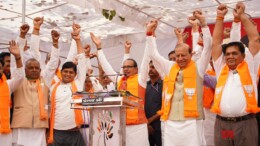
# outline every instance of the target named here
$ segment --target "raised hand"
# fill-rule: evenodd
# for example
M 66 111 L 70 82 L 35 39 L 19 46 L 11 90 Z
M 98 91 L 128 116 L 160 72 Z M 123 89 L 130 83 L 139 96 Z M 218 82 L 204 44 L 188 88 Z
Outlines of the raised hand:
M 245 13 L 245 9 L 246 9 L 245 5 L 241 2 L 238 2 L 236 5 L 236 6 L 235 10 L 238 17 L 240 18 L 241 15 Z
M 201 26 L 204 27 L 207 25 L 206 22 L 206 20 L 204 14 L 203 15 L 202 11 L 198 10 L 196 10 L 193 12 L 193 16 L 197 19 L 199 20 Z
M 198 22 L 197 22 L 195 17 L 194 16 L 190 16 L 189 18 L 188 16 L 188 22 L 191 26 L 198 25 Z
M 238 21 L 240 20 L 240 16 L 238 14 L 236 9 L 234 9 L 233 12 L 234 19 Z
M 21 38 L 25 38 L 26 35 L 30 28 L 31 27 L 27 24 L 23 24 L 20 28 L 20 36 Z
M 72 62 L 76 65 L 78 65 L 78 58 L 76 57 L 74 58 L 73 58 Z
M 181 38 L 182 38 L 182 33 L 180 29 L 176 28 L 175 30 L 174 28 L 174 32 L 178 39 Z
M 125 45 L 125 53 L 128 54 L 130 53 L 130 51 L 132 44 L 130 41 L 126 41 L 124 47 Z
M 90 57 L 90 52 L 91 48 L 89 44 L 86 44 L 84 48 L 84 52 L 86 57 Z
M 80 40 L 80 35 L 78 30 L 76 30 L 72 32 L 71 35 L 72 37 L 75 41 Z
M 27 44 L 27 40 L 26 39 L 24 47 L 24 51 L 27 51 L 29 48 Z
M 223 17 L 227 14 L 228 10 L 226 5 L 224 4 L 220 4 L 217 9 L 217 16 L 225 18 Z
M 60 35 L 56 30 L 52 30 L 51 33 L 52 38 L 53 42 L 53 46 L 56 48 L 58 48 L 58 42 Z
M 81 26 L 80 25 L 73 22 L 72 28 L 74 33 L 75 32 L 80 33 L 81 29 Z
M 192 27 L 192 32 L 198 32 L 199 30 L 199 25 L 195 17 L 193 16 L 191 16 L 187 18 L 188 22 Z
M 100 37 L 96 37 L 91 31 L 90 35 L 92 40 L 95 45 L 96 45 L 97 49 L 101 48 L 101 41 Z
M 88 69 L 88 73 L 87 73 L 89 77 L 93 72 L 93 69 Z
M 157 27 L 158 23 L 158 21 L 154 19 L 155 20 L 151 20 L 147 25 L 147 29 L 146 32 L 148 33 L 152 33 L 153 36 L 155 36 L 155 31 Z
M 95 57 L 97 57 L 97 52 L 93 53 L 89 53 L 91 54 L 89 55 L 91 59 Z
M 230 38 L 230 34 L 231 28 L 229 27 L 225 27 L 224 30 L 223 35 L 224 33 L 224 39 L 229 38 Z
M 176 28 L 175 30 L 174 28 L 174 32 L 178 40 L 178 44 L 183 43 L 182 33 L 180 29 Z
M 58 42 L 60 35 L 58 32 L 59 31 L 53 30 L 51 32 L 53 42 Z
M 9 42 L 9 49 L 10 53 L 14 55 L 16 59 L 21 57 L 20 56 L 19 44 L 14 41 L 16 40 L 12 40 L 10 41 Z
M 35 17 L 33 21 L 34 27 L 34 29 L 39 30 L 41 25 L 42 25 L 43 21 L 44 21 L 44 17 L 36 17 L 36 19 Z
M 184 43 L 186 43 L 186 39 L 187 40 L 189 36 L 189 32 L 186 32 L 182 34 L 182 38 Z

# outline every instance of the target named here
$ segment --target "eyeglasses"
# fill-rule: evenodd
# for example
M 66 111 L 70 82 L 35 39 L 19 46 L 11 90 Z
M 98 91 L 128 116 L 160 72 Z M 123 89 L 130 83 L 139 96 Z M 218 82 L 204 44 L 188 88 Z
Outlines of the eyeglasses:
M 136 67 L 134 66 L 123 66 L 120 68 L 124 69 L 128 69 Z

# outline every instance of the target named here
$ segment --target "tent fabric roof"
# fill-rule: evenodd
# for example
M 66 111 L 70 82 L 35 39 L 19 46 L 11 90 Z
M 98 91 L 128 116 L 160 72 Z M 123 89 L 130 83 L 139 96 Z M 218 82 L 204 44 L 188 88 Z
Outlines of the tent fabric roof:
M 157 40 L 164 42 L 166 48 L 172 48 L 173 42 L 176 42 L 175 37 L 173 34 L 173 27 L 184 28 L 188 26 L 187 17 L 191 15 L 194 10 L 201 9 L 205 14 L 208 23 L 214 23 L 216 16 L 216 9 L 220 2 L 228 5 L 229 11 L 224 21 L 229 21 L 233 20 L 232 9 L 239 0 L 30 0 L 26 0 L 26 21 L 31 27 L 33 26 L 33 18 L 39 16 L 44 16 L 44 23 L 41 29 L 41 50 L 46 51 L 50 51 L 51 39 L 50 33 L 53 28 L 61 32 L 62 56 L 66 57 L 68 51 L 71 38 L 70 34 L 72 30 L 71 26 L 73 22 L 79 23 L 82 29 L 81 33 L 83 37 L 83 43 L 90 42 L 89 32 L 93 32 L 102 38 L 103 44 L 105 44 L 107 48 L 112 48 L 118 46 L 122 47 L 125 40 L 130 40 L 134 43 L 141 43 L 145 42 L 145 23 L 153 18 L 157 18 L 159 21 L 159 25 L 157 31 Z M 2 35 L 0 38 L 0 51 L 7 51 L 8 41 L 17 37 L 19 33 L 19 28 L 22 24 L 22 0 L 0 0 L 0 31 Z M 246 12 L 253 17 L 260 17 L 260 12 L 259 8 L 260 6 L 259 0 L 243 0 L 246 6 Z M 113 17 L 111 21 L 105 18 L 103 15 L 108 17 L 113 14 Z M 141 58 L 140 51 L 133 52 Z M 28 34 L 28 38 L 31 36 L 32 28 L 31 29 Z M 113 65 L 116 65 L 120 59 L 117 59 Z M 109 59 L 115 59 L 114 55 Z M 141 47 L 145 47 L 142 43 Z M 167 51 L 163 53 L 167 55 Z M 171 39 L 175 41 L 170 42 Z M 93 44 L 90 45 L 94 48 Z
M 41 31 L 41 39 L 46 42 L 50 42 L 50 33 L 51 29 L 56 29 L 60 31 L 63 42 L 69 42 L 70 38 L 71 26 L 74 20 L 82 26 L 82 32 L 87 39 L 89 37 L 87 32 L 93 32 L 105 39 L 130 34 L 136 34 L 144 32 L 144 27 L 146 22 L 153 18 L 157 18 L 160 21 L 158 29 L 159 38 L 167 38 L 174 37 L 171 30 L 175 27 L 182 28 L 188 27 L 187 17 L 191 15 L 194 10 L 201 9 L 206 15 L 208 23 L 215 23 L 216 9 L 219 3 L 224 3 L 233 9 L 238 0 L 159 0 L 100 0 L 29 0 L 31 1 L 26 0 L 26 22 L 32 26 L 32 19 L 37 16 L 45 16 L 45 22 Z M 7 42 L 10 37 L 14 37 L 19 31 L 19 26 L 21 25 L 22 7 L 22 0 L 1 0 L 0 7 L 0 24 L 1 22 L 0 31 L 8 36 L 0 39 L 1 44 Z M 252 17 L 256 17 L 260 16 L 259 6 L 260 7 L 259 0 L 243 0 L 246 6 L 246 10 Z M 103 9 L 110 10 L 114 10 L 116 13 L 111 22 L 102 15 Z M 232 9 L 230 9 L 225 21 L 231 21 L 233 18 Z M 123 22 L 118 16 L 124 18 Z M 4 46 L 0 46 L 1 49 Z

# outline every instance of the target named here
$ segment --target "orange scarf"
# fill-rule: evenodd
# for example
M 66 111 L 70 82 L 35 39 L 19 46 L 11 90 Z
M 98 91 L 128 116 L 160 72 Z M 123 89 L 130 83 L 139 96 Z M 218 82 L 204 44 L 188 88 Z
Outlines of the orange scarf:
M 167 115 L 165 114 L 168 112 L 163 111 L 166 109 L 164 108 L 167 103 L 165 99 L 165 95 L 167 90 L 168 79 L 169 80 L 167 75 L 166 74 L 163 80 L 163 84 L 162 95 L 162 103 L 161 110 L 157 111 L 157 114 L 160 115 L 161 115 L 161 119 L 163 120 L 167 119 Z
M 260 77 L 260 67 L 259 65 L 258 72 L 258 77 Z
M 5 81 L 7 80 L 7 78 L 5 74 L 3 72 L 2 76 L 2 80 Z
M 40 79 L 38 79 L 36 80 L 38 95 L 39 103 L 40 115 L 40 119 L 42 120 L 46 120 L 48 119 L 48 115 L 44 108 L 45 104 L 44 106 L 44 96 L 43 91 L 44 85 L 45 84 L 41 83 Z
M 214 96 L 214 91 L 216 90 L 205 86 L 203 88 L 203 105 L 204 107 L 209 109 L 209 107 L 210 109 L 213 102 Z M 212 76 L 216 76 L 215 72 L 213 71 L 215 70 L 210 69 L 212 70 L 209 70 L 206 72 L 207 74 Z
M 192 61 L 190 61 L 190 62 L 187 66 L 183 71 L 184 92 L 184 99 L 183 97 L 184 103 L 184 117 L 198 117 L 199 115 L 197 105 L 196 77 L 197 75 L 196 68 L 196 64 Z M 177 77 L 177 75 L 180 70 L 180 68 L 176 62 L 172 67 L 170 71 L 168 84 L 167 94 L 172 98 L 174 93 L 175 82 Z M 164 105 L 166 109 L 166 111 L 170 112 L 170 106 L 171 104 L 169 102 L 171 99 L 169 99 L 167 104 L 168 105 Z
M 2 133 L 6 134 L 11 132 L 10 125 L 10 105 L 11 101 L 10 96 L 10 91 L 7 83 L 6 80 L 2 79 L 0 79 L 0 94 L 1 92 L 0 97 L 0 133 Z
M 55 75 L 56 73 L 56 75 L 61 82 L 62 77 L 61 76 L 61 71 L 58 69 L 57 68 Z M 56 83 L 55 79 L 53 79 L 51 85 L 54 85 Z
M 56 98 L 55 100 L 56 95 L 56 91 L 59 85 L 60 85 L 60 81 L 59 83 L 57 83 L 53 89 L 51 96 L 51 109 L 50 126 L 50 136 L 48 140 L 48 143 L 53 143 L 54 139 L 53 138 L 53 133 L 55 116 L 56 102 Z M 75 122 L 78 128 L 80 126 L 84 123 L 83 121 L 82 114 L 81 110 L 74 109 L 75 117 Z M 72 88 L 72 92 L 74 93 L 78 91 L 76 85 L 74 81 L 71 84 Z M 73 96 L 73 99 L 77 99 L 82 97 L 77 96 Z
M 126 90 L 128 91 L 135 96 L 138 96 L 144 100 L 142 100 L 140 101 L 137 99 L 133 97 L 129 97 L 130 100 L 135 101 L 139 101 L 139 103 L 140 105 L 144 106 L 145 88 L 144 88 L 138 84 L 138 74 L 131 76 L 127 78 L 125 77 L 121 78 L 121 79 L 118 83 L 118 89 L 121 90 Z M 126 124 L 129 125 L 133 125 L 147 122 L 147 120 L 144 113 L 144 110 L 141 110 L 137 108 L 127 108 L 126 111 Z
M 251 113 L 256 113 L 260 111 L 260 110 L 257 106 L 257 102 L 255 96 L 256 96 L 255 93 L 253 84 L 248 67 L 248 64 L 244 61 L 238 65 L 236 69 L 237 73 L 238 72 L 245 96 L 247 104 L 246 112 Z M 221 113 L 220 104 L 222 96 L 223 89 L 225 86 L 226 82 L 228 78 L 229 73 L 229 69 L 227 65 L 225 65 L 222 70 L 218 80 L 215 92 L 214 104 L 211 110 L 213 112 L 219 114 Z

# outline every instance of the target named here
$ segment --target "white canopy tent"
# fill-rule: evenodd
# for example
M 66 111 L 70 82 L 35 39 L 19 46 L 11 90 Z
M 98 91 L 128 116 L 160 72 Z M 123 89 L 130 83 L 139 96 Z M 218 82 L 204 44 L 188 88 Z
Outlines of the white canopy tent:
M 174 34 L 172 32 L 174 27 L 183 28 L 188 27 L 187 17 L 190 16 L 195 9 L 201 9 L 206 15 L 208 23 L 214 23 L 216 15 L 216 8 L 220 2 L 228 5 L 230 9 L 225 21 L 231 21 L 233 18 L 232 9 L 238 0 L 150 0 L 68 0 L 24 0 L 26 9 L 25 14 L 25 22 L 29 24 L 32 28 L 32 19 L 37 16 L 44 16 L 45 21 L 41 29 L 41 49 L 43 53 L 43 60 L 45 53 L 50 51 L 51 39 L 50 33 L 52 29 L 60 30 L 61 36 L 62 51 L 61 56 L 65 58 L 67 54 L 71 39 L 70 35 L 72 22 L 75 22 L 80 24 L 82 28 L 83 43 L 91 43 L 93 53 L 95 49 L 89 37 L 89 31 L 94 33 L 102 38 L 104 51 L 108 59 L 115 69 L 119 70 L 123 56 L 123 45 L 126 40 L 130 40 L 133 44 L 131 51 L 131 56 L 140 64 L 142 58 L 145 42 L 145 23 L 153 18 L 159 19 L 159 24 L 157 32 L 157 38 L 158 46 L 162 55 L 166 57 L 169 51 L 174 48 L 176 41 Z M 0 51 L 7 51 L 8 41 L 16 38 L 19 32 L 19 28 L 22 24 L 22 4 L 23 0 L 0 0 L 0 30 L 2 37 L 0 37 Z M 260 16 L 259 6 L 260 6 L 259 0 L 243 0 L 247 8 L 246 10 L 252 17 L 256 17 Z M 30 38 L 31 32 L 30 30 L 27 38 Z M 96 61 L 92 61 L 92 64 L 96 65 Z

